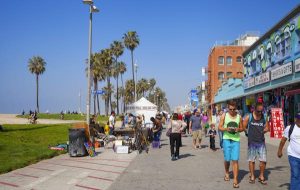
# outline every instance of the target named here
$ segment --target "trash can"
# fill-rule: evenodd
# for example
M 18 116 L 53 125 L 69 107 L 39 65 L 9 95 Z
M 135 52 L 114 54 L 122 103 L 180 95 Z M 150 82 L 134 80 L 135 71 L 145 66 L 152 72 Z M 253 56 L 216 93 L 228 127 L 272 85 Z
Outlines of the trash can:
M 84 156 L 88 155 L 88 154 L 84 145 L 84 142 L 87 142 L 87 139 L 85 135 L 85 129 L 83 128 L 71 128 L 73 129 L 69 129 L 69 155 L 72 157 L 77 157 Z

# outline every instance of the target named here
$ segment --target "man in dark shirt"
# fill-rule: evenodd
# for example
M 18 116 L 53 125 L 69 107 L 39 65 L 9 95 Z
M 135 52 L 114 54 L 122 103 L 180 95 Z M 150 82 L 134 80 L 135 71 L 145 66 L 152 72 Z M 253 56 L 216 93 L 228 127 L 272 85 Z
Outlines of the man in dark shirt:
M 155 117 L 151 117 L 150 119 L 153 123 L 153 129 L 152 127 L 153 136 L 153 140 L 156 141 L 160 141 L 160 139 L 162 128 L 162 124 L 160 120 L 158 119 L 153 118 Z
M 255 161 L 257 157 L 260 162 L 260 174 L 258 178 L 258 181 L 262 184 L 266 185 L 267 184 L 265 180 L 264 173 L 266 165 L 266 160 L 267 162 L 266 156 L 267 152 L 266 151 L 266 147 L 264 134 L 269 131 L 269 127 L 267 119 L 264 117 L 263 112 L 263 104 L 261 103 L 257 103 L 255 107 L 255 110 L 247 116 L 245 118 L 243 122 L 243 126 L 248 132 L 248 156 L 250 175 L 249 183 L 255 183 L 255 178 L 254 174 L 255 166 Z

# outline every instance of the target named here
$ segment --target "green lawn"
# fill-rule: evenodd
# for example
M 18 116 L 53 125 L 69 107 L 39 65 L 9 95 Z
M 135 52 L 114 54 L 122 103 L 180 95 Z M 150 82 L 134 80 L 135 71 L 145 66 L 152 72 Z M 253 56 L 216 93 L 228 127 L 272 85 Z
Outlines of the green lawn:
M 66 152 L 57 151 L 48 149 L 48 145 L 56 145 L 60 143 L 66 143 L 68 140 L 68 130 L 71 126 L 71 124 L 67 124 L 49 125 L 37 124 L 39 125 L 4 125 L 4 131 L 0 133 L 0 173 L 4 173 L 15 169 L 23 167 L 30 164 L 35 163 L 43 159 L 49 158 Z
M 86 115 L 76 114 L 64 114 L 64 120 L 78 120 L 85 121 L 86 119 Z M 59 113 L 55 114 L 38 113 L 38 119 L 56 119 L 60 120 L 60 115 Z M 107 122 L 109 118 L 108 116 L 98 116 L 97 119 L 100 123 L 101 124 L 105 125 Z M 27 114 L 25 115 L 19 115 L 16 117 L 23 118 L 27 118 L 30 116 Z M 116 120 L 120 120 L 118 116 Z

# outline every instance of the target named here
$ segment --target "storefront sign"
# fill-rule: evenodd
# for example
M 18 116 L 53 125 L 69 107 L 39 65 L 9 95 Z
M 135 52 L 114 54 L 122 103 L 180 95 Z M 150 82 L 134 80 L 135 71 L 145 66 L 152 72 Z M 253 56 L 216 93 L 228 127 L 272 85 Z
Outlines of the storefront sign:
M 300 58 L 299 58 L 295 60 L 294 69 L 295 67 L 295 72 L 299 72 L 300 70 Z
M 247 89 L 253 87 L 255 84 L 255 79 L 253 78 L 251 78 L 244 81 L 244 89 Z
M 288 63 L 283 65 L 271 71 L 271 80 L 274 80 L 285 76 L 288 75 L 292 74 L 292 62 L 290 62 Z
M 265 73 L 264 73 L 256 77 L 255 78 L 255 85 L 259 85 L 270 81 L 270 74 L 271 73 L 267 72 Z
M 282 138 L 284 130 L 284 125 L 282 109 L 280 108 L 272 108 L 271 111 L 271 119 L 270 136 L 272 138 Z

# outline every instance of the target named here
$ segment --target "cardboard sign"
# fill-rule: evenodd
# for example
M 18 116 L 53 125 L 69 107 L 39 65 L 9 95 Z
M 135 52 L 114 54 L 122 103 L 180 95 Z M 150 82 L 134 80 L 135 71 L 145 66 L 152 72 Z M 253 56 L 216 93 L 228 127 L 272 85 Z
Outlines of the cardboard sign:
M 280 108 L 272 108 L 271 111 L 271 120 L 270 133 L 270 137 L 273 138 L 282 138 L 284 130 L 284 125 L 282 109 Z

